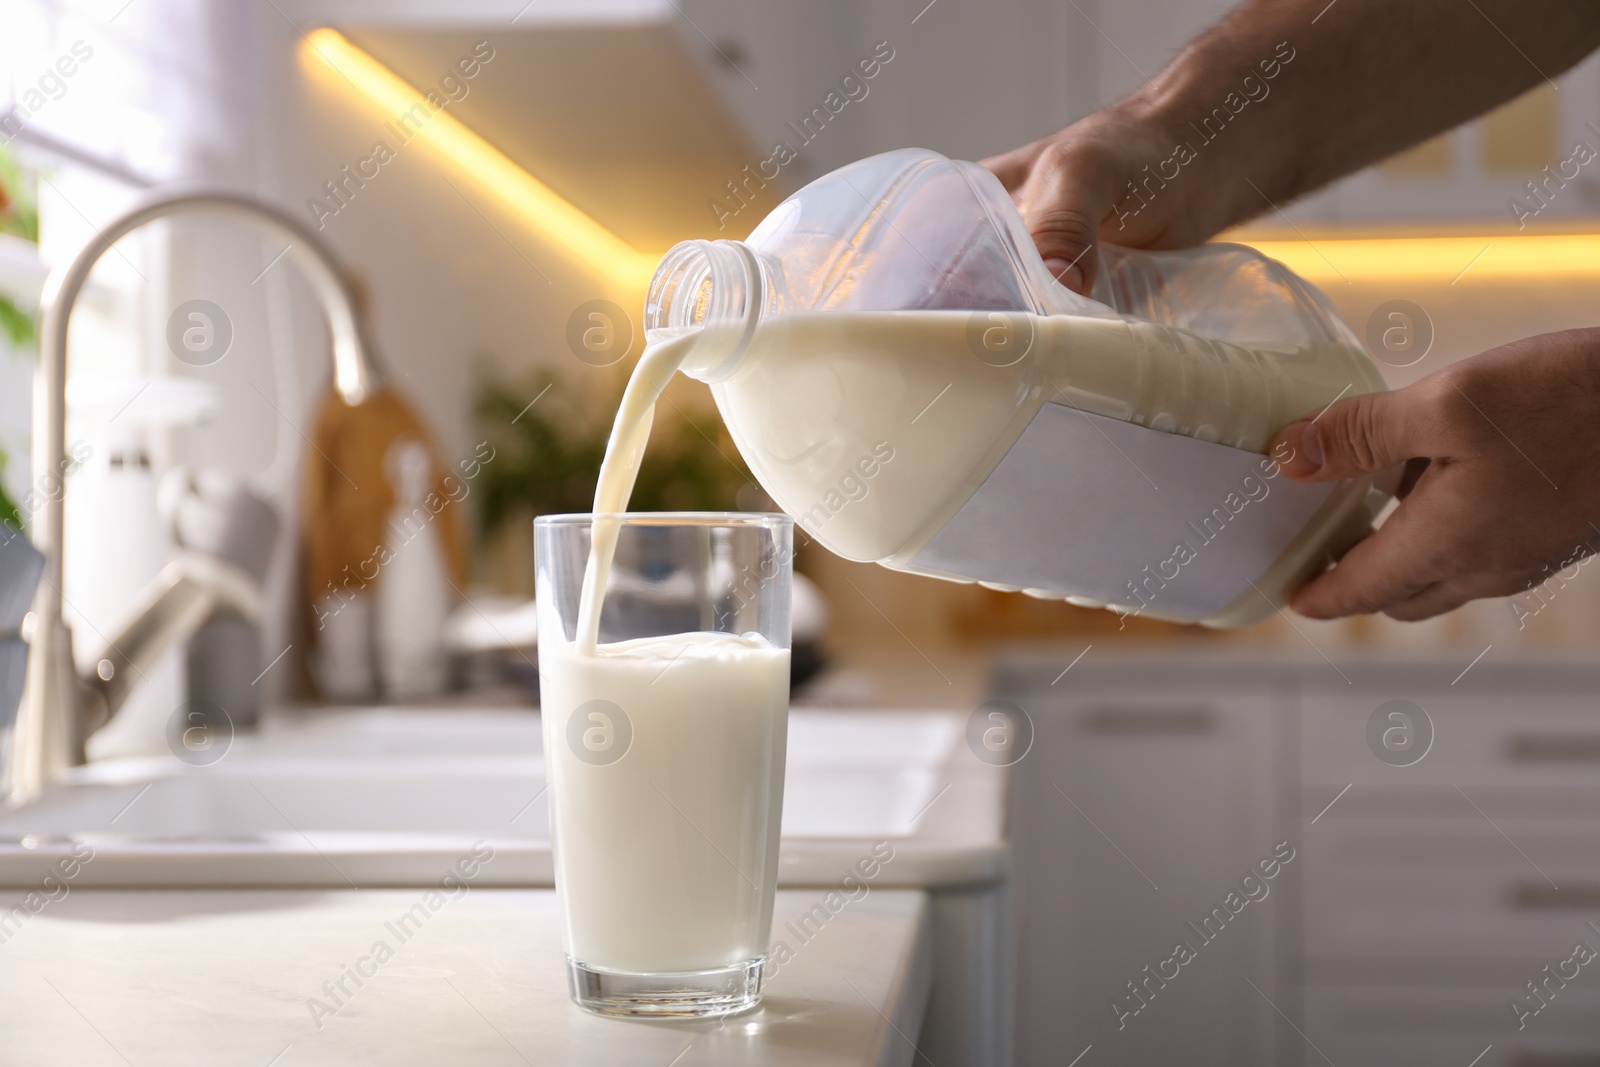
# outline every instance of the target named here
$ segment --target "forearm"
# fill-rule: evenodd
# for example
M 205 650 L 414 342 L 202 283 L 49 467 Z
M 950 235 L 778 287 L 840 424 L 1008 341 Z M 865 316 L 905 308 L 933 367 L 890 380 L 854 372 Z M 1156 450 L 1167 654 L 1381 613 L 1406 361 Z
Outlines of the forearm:
M 1194 236 L 1209 236 L 1474 117 L 1571 67 L 1600 44 L 1600 4 L 1577 0 L 1339 0 L 1324 10 L 1321 0 L 1249 0 L 1184 49 L 1166 69 L 1112 111 L 1155 123 L 1174 141 L 1172 157 L 1150 161 L 1164 183 L 1169 175 Z

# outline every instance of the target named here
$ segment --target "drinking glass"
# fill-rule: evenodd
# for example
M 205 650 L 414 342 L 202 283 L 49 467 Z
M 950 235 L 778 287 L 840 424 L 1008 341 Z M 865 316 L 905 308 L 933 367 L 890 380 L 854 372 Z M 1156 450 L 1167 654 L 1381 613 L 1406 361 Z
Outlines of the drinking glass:
M 777 874 L 788 709 L 793 520 L 784 515 L 719 513 L 625 513 L 543 516 L 534 522 L 542 718 L 553 852 L 572 996 L 583 1007 L 615 1016 L 712 1016 L 746 1010 L 759 1001 Z M 616 532 L 615 549 L 592 646 L 579 632 L 580 603 L 595 527 Z

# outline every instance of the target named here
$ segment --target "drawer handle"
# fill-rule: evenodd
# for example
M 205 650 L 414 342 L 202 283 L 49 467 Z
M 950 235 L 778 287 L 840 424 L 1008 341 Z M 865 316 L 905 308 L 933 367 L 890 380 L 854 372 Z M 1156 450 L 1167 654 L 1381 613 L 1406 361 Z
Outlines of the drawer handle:
M 1507 754 L 1513 761 L 1535 763 L 1600 763 L 1600 734 L 1589 732 L 1575 733 L 1521 733 L 1512 735 L 1507 742 Z
M 1545 882 L 1520 882 L 1513 885 L 1507 895 L 1511 907 L 1517 910 L 1538 911 L 1578 910 L 1591 912 L 1600 908 L 1600 883 L 1571 883 L 1563 878 L 1563 887 L 1558 891 Z
M 1207 707 L 1155 707 L 1106 705 L 1085 710 L 1080 719 L 1080 727 L 1084 732 L 1105 735 L 1198 735 L 1210 732 L 1216 725 L 1215 711 Z

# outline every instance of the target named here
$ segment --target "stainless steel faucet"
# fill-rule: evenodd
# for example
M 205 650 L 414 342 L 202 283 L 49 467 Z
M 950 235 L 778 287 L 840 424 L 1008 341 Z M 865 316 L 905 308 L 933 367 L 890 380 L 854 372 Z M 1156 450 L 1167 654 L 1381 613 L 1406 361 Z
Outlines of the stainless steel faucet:
M 129 688 L 128 670 L 193 627 L 196 592 L 191 586 L 150 604 L 149 616 L 124 628 L 123 633 L 140 642 L 141 649 L 124 648 L 80 679 L 74 665 L 71 633 L 63 618 L 63 541 L 67 335 L 70 313 L 93 266 L 121 237 L 154 220 L 177 215 L 213 214 L 244 221 L 289 244 L 288 255 L 298 263 L 323 305 L 330 326 L 335 384 L 347 404 L 360 404 L 382 384 L 347 277 L 319 236 L 281 210 L 245 194 L 219 190 L 186 188 L 156 192 L 101 229 L 70 262 L 49 274 L 40 301 L 40 362 L 34 402 L 32 454 L 34 486 L 57 485 L 36 516 L 32 540 L 46 559 L 43 579 L 35 599 L 24 693 L 0 769 L 0 796 L 10 805 L 28 801 L 85 759 L 84 741 L 96 717 L 112 715 Z

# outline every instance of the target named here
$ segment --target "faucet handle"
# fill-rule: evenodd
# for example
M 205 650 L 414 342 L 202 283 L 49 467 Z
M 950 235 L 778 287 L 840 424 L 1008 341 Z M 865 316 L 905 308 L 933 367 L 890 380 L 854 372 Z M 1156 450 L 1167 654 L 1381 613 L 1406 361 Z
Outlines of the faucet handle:
M 261 583 L 241 568 L 219 557 L 186 551 L 167 565 L 141 592 L 81 680 L 99 700 L 86 703 L 84 736 L 111 719 L 143 676 L 170 647 L 191 637 L 218 608 L 231 609 L 254 623 L 261 618 Z
M 279 517 L 271 504 L 253 491 L 245 479 L 216 469 L 176 466 L 162 478 L 158 491 L 158 508 L 169 525 L 175 542 L 187 550 L 223 559 L 252 576 L 258 582 L 264 581 L 279 531 Z

